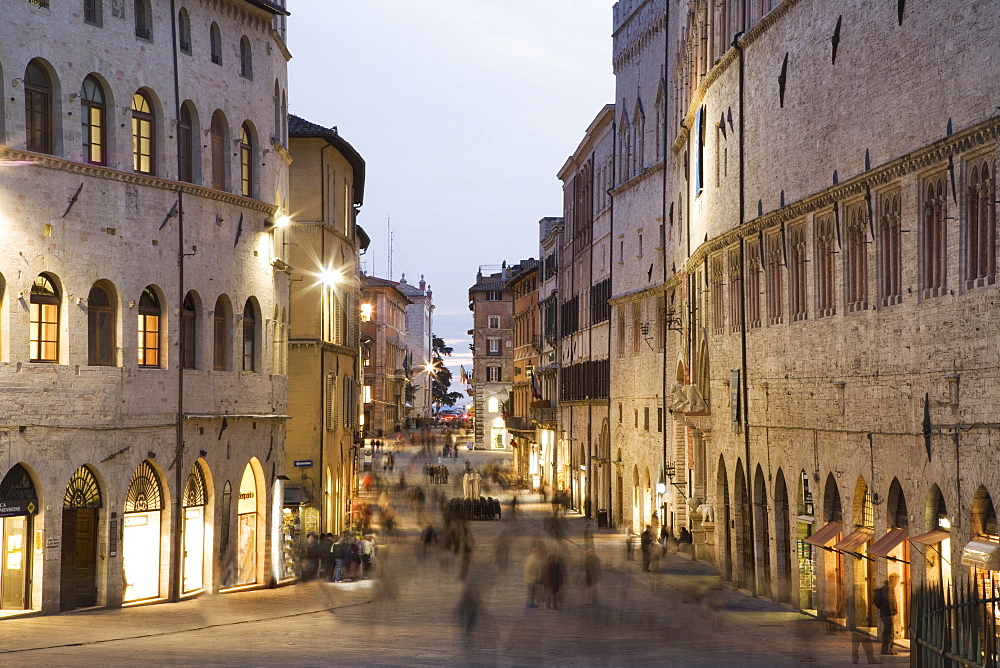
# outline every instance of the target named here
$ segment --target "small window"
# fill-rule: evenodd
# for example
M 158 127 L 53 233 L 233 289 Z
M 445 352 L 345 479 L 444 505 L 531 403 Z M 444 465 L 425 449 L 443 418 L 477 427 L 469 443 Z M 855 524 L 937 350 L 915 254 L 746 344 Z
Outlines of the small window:
M 211 137 L 212 183 L 212 187 L 217 190 L 226 190 L 226 160 L 227 154 L 225 144 L 225 123 L 221 111 L 216 111 L 212 118 L 210 131 Z
M 52 106 L 52 87 L 48 74 L 42 66 L 33 60 L 26 68 L 24 77 L 25 101 L 26 150 L 42 153 L 52 153 L 53 149 Z
M 178 127 L 178 151 L 179 181 L 194 182 L 194 150 L 192 117 L 189 105 L 185 104 L 181 106 Z
M 487 294 L 487 301 L 502 301 L 502 295 L 500 291 L 489 291 Z
M 180 51 L 190 55 L 192 52 L 190 19 L 186 9 L 182 8 L 179 12 L 178 17 L 178 29 L 179 45 Z
M 197 357 L 197 312 L 195 300 L 193 295 L 190 291 L 185 297 L 182 307 L 181 318 L 181 355 L 183 369 L 195 369 Z
M 500 329 L 500 315 L 489 315 L 488 318 L 488 327 L 491 329 Z
M 155 145 L 154 134 L 154 117 L 149 100 L 144 93 L 138 92 L 133 96 L 132 109 L 133 160 L 133 168 L 135 172 L 147 174 L 154 174 Z
M 228 334 L 229 330 L 229 311 L 224 300 L 220 297 L 216 303 L 213 318 L 213 369 L 221 371 L 228 369 L 229 338 Z
M 59 349 L 60 311 L 61 298 L 59 291 L 54 282 L 44 275 L 39 275 L 32 285 L 30 297 L 30 361 L 35 362 L 57 362 Z
M 243 356 L 242 370 L 247 371 L 254 371 L 257 367 L 257 357 L 258 353 L 257 336 L 257 323 L 256 312 L 252 301 L 248 299 L 245 305 L 242 324 Z
M 147 0 L 134 0 L 135 37 L 147 40 L 152 40 L 152 20 L 150 7 Z
M 102 86 L 92 74 L 84 80 L 80 95 L 81 99 L 81 112 L 83 155 L 84 162 L 97 165 L 107 165 L 106 146 L 106 104 Z
M 211 60 L 214 64 L 221 65 L 222 63 L 222 48 L 221 33 L 217 23 L 213 22 L 210 27 L 210 42 Z
M 253 76 L 252 53 L 249 40 L 245 36 L 240 39 L 240 75 L 251 80 Z
M 88 320 L 88 364 L 92 366 L 115 366 L 115 312 L 111 298 L 107 290 L 96 284 L 90 291 L 87 302 Z
M 102 9 L 101 0 L 83 0 L 84 20 L 86 23 L 100 27 L 102 24 Z
M 492 356 L 500 355 L 500 338 L 488 338 L 488 354 Z
M 253 197 L 253 179 L 254 175 L 252 153 L 252 139 L 247 123 L 241 127 L 240 140 L 240 155 L 241 185 L 240 194 L 246 197 Z
M 148 286 L 141 295 L 138 307 L 138 363 L 140 367 L 160 367 L 160 327 L 161 309 L 159 300 L 152 288 Z

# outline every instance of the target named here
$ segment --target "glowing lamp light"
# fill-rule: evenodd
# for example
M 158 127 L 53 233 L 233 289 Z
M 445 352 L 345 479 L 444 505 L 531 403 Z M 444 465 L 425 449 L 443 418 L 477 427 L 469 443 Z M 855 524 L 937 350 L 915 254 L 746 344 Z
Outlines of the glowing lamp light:
M 319 273 L 319 277 L 323 285 L 330 286 L 339 283 L 343 277 L 340 271 L 325 269 Z
M 661 495 L 665 493 L 666 491 L 666 484 L 661 482 L 656 484 L 656 492 Z
M 360 310 L 363 316 L 370 318 L 372 311 L 372 305 L 369 303 L 362 303 L 360 306 Z
M 282 214 L 275 217 L 274 222 L 275 227 L 280 228 L 287 228 L 291 223 L 291 218 L 287 215 Z

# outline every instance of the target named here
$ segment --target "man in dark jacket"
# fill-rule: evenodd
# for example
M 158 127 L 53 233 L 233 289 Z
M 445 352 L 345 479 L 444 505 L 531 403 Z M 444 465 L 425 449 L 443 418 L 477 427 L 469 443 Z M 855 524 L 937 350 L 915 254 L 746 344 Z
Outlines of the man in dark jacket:
M 319 543 L 319 550 L 320 570 L 319 575 L 328 579 L 331 578 L 333 571 L 333 556 L 331 551 L 333 543 L 333 533 L 324 533 Z
M 349 548 L 346 536 L 342 536 L 339 541 L 333 544 L 331 550 L 334 563 L 334 571 L 332 577 L 332 582 L 342 582 L 342 570 L 348 555 Z
M 882 626 L 881 641 L 882 639 L 881 655 L 893 655 L 898 653 L 893 649 L 894 635 L 894 618 L 898 611 L 896 595 L 896 587 L 900 579 L 898 574 L 892 572 L 882 587 L 882 592 L 880 596 L 879 615 Z
M 650 572 L 650 563 L 653 540 L 652 530 L 650 525 L 646 525 L 645 529 L 641 535 L 640 543 L 642 554 L 642 568 L 643 572 Z

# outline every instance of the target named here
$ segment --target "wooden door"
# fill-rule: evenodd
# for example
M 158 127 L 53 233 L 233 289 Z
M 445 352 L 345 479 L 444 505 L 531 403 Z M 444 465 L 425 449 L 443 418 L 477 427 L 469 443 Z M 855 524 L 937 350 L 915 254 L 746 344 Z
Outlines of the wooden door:
M 97 554 L 97 508 L 72 508 L 63 510 L 62 531 L 62 558 L 60 606 L 62 610 L 70 610 L 80 607 L 90 607 L 97 604 L 96 578 Z

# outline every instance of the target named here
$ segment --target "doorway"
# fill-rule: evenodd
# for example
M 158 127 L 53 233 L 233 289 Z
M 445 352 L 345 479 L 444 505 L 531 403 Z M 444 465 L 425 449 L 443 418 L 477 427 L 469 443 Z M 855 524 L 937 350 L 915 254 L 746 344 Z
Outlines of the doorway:
M 244 470 L 241 482 L 237 506 L 238 518 L 238 534 L 237 585 L 251 584 L 257 582 L 257 527 L 258 515 L 257 492 L 257 479 L 252 467 L 249 463 Z
M 158 597 L 159 593 L 161 542 L 161 514 L 163 506 L 161 486 L 156 472 L 148 460 L 142 462 L 133 474 L 127 493 L 124 507 L 122 552 L 123 556 L 125 591 L 122 599 L 126 602 Z
M 184 508 L 183 525 L 183 594 L 203 589 L 204 584 L 204 557 L 206 488 L 203 473 L 199 465 L 195 464 L 189 474 L 185 487 L 183 501 Z
M 11 610 L 25 610 L 30 608 L 30 599 L 28 585 L 30 581 L 32 553 L 31 544 L 33 533 L 33 517 L 39 507 L 34 485 L 28 471 L 18 463 L 9 471 L 0 484 L 0 539 L 2 543 L 2 567 L 0 571 L 0 609 Z
M 97 605 L 97 556 L 99 513 L 102 503 L 100 488 L 92 470 L 82 465 L 72 476 L 65 491 L 62 518 L 62 547 L 60 601 L 60 610 L 64 611 Z

